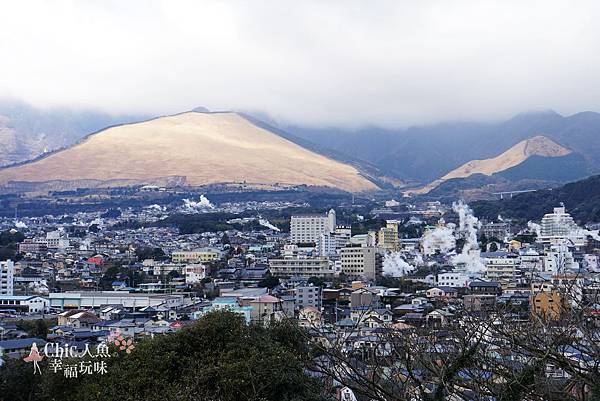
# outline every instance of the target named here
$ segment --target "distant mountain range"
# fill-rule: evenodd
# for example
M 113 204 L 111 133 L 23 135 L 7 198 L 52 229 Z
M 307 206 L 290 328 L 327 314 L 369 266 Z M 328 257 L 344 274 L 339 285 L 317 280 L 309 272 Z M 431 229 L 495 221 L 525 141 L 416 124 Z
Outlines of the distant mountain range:
M 398 188 L 409 193 L 432 197 L 453 197 L 460 196 L 470 199 L 489 198 L 491 193 L 519 189 L 534 189 L 552 187 L 600 172 L 600 113 L 586 112 L 564 117 L 552 111 L 521 114 L 507 121 L 496 123 L 456 122 L 394 130 L 370 127 L 357 130 L 345 130 L 337 128 L 316 129 L 273 122 L 266 118 L 239 113 L 250 124 L 298 145 L 306 150 L 353 167 L 381 188 Z M 113 125 L 146 120 L 148 116 L 124 116 L 116 117 L 94 112 L 77 112 L 60 109 L 41 111 L 21 103 L 0 101 L 0 166 L 32 159 L 47 152 L 68 147 L 91 133 Z M 207 112 L 206 108 L 196 108 L 196 112 Z
M 457 122 L 395 130 L 376 128 L 366 128 L 358 130 L 317 129 L 295 126 L 283 127 L 298 136 L 367 163 L 377 168 L 381 173 L 409 183 L 416 189 L 433 182 L 429 189 L 441 184 L 436 194 L 453 192 L 460 187 L 462 191 L 477 190 L 481 185 L 480 175 L 486 175 L 487 192 L 497 191 L 526 186 L 533 188 L 547 186 L 581 178 L 600 172 L 600 113 L 584 112 L 564 117 L 552 111 L 523 113 L 507 121 L 496 123 Z M 558 153 L 531 152 L 525 157 L 514 159 L 515 154 L 526 155 L 521 151 L 516 151 L 529 141 L 535 141 L 539 137 L 545 137 L 546 144 L 552 143 Z
M 0 186 L 18 189 L 59 190 L 81 187 L 99 187 L 141 184 L 200 186 L 212 184 L 228 184 L 234 186 L 270 187 L 275 188 L 304 185 L 331 188 L 354 192 L 373 190 L 379 188 L 351 165 L 342 163 L 304 148 L 278 135 L 260 127 L 241 115 L 231 112 L 212 113 L 200 112 L 188 112 L 137 123 L 119 125 L 90 135 L 73 146 L 44 155 L 34 160 L 0 170 Z

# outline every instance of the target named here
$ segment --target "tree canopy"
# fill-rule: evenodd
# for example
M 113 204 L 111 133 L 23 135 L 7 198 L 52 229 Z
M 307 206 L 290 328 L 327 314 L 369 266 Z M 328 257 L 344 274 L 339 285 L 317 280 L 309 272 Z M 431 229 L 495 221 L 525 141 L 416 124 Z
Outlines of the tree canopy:
M 22 361 L 11 361 L 0 368 L 0 401 L 40 400 L 44 401 L 59 400 L 63 401 L 96 400 L 126 401 L 232 400 L 279 401 L 324 400 L 322 382 L 305 374 L 304 363 L 308 357 L 308 349 L 297 329 L 285 323 L 268 327 L 246 325 L 241 317 L 231 312 L 213 312 L 200 319 L 197 323 L 174 334 L 157 337 L 139 342 L 131 354 L 121 353 L 110 358 L 107 375 L 84 375 L 77 378 L 65 378 L 60 373 L 54 374 L 48 370 L 47 361 L 42 362 L 43 376 L 34 376 L 30 365 Z

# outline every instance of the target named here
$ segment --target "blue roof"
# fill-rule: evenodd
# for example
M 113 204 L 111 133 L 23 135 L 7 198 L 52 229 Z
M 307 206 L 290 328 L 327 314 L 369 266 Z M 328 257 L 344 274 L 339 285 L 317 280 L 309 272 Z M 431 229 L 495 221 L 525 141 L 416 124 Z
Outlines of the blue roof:
M 46 342 L 45 340 L 37 338 L 27 338 L 23 339 L 17 339 L 0 341 L 0 349 L 9 350 L 13 350 L 31 347 L 32 344 L 35 343 L 41 346 L 45 346 Z

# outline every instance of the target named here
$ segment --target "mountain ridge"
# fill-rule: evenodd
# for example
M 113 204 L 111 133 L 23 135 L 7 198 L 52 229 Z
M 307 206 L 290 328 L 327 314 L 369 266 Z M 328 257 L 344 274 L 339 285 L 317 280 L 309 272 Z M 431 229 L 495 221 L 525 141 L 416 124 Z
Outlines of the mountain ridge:
M 153 118 L 143 122 L 116 125 L 88 135 L 73 146 L 41 157 L 36 160 L 0 170 L 0 184 L 7 185 L 9 181 L 42 182 L 98 180 L 102 181 L 129 180 L 144 182 L 153 179 L 169 177 L 185 177 L 186 185 L 195 186 L 228 182 L 252 182 L 276 185 L 309 185 L 330 187 L 351 191 L 360 191 L 378 189 L 376 185 L 364 177 L 353 167 L 311 152 L 288 140 L 258 127 L 237 113 L 227 112 L 208 113 L 204 112 L 185 112 L 170 116 Z M 197 156 L 193 149 L 202 153 Z
M 474 174 L 481 174 L 489 176 L 496 174 L 517 166 L 526 161 L 530 156 L 555 157 L 567 156 L 571 151 L 548 138 L 543 135 L 537 135 L 531 138 L 523 140 L 495 157 L 487 159 L 474 159 L 447 173 L 439 179 L 435 180 L 423 187 L 409 192 L 412 194 L 426 194 L 446 181 L 451 179 L 462 178 L 466 178 Z

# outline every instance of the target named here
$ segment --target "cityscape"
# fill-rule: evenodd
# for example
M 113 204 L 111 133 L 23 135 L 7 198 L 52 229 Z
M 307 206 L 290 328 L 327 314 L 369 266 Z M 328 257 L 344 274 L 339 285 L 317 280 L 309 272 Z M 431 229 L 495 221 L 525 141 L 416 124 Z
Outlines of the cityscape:
M 600 7 L 593 2 L 403 2 L 263 2 L 213 1 L 51 2 L 30 0 L 0 4 L 0 48 L 8 59 L 0 65 L 0 401 L 443 401 L 600 401 L 600 99 L 597 84 Z

